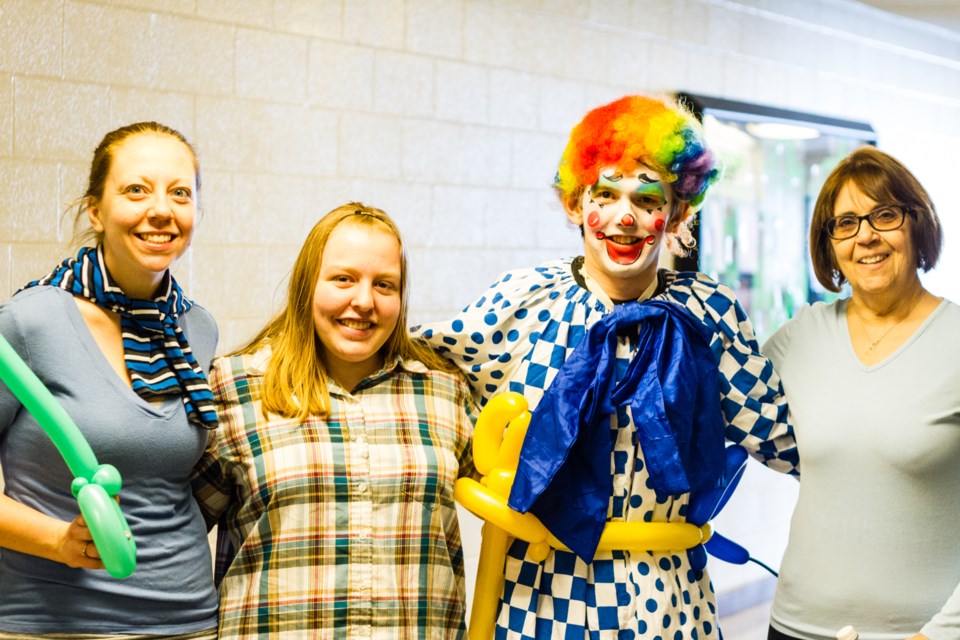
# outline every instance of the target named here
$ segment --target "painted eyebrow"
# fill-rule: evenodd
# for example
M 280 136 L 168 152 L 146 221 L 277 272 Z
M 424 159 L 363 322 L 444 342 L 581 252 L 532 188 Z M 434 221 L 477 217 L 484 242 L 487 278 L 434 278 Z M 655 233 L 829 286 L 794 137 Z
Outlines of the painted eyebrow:
M 588 188 L 589 193 L 594 194 L 601 191 L 608 190 L 620 191 L 620 185 L 602 178 Z
M 648 184 L 653 183 L 661 182 L 661 180 L 652 177 L 641 172 L 638 176 L 639 180 Z
M 607 180 L 611 182 L 618 182 L 622 180 L 623 176 L 622 172 L 616 172 L 609 175 L 605 175 L 601 174 L 601 178 Z
M 638 185 L 634 192 L 642 195 L 655 194 L 665 198 L 666 195 L 662 184 L 659 181 L 649 182 L 650 183 L 645 182 Z

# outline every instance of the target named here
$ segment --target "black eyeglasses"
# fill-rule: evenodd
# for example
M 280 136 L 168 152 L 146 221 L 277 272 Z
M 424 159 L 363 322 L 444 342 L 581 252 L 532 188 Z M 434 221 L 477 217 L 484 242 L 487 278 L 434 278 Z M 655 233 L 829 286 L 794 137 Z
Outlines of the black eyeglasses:
M 824 228 L 831 238 L 839 240 L 847 239 L 857 235 L 864 219 L 875 231 L 890 231 L 900 228 L 903 224 L 906 215 L 915 215 L 908 209 L 894 205 L 881 205 L 864 215 L 845 214 L 831 218 L 825 223 Z

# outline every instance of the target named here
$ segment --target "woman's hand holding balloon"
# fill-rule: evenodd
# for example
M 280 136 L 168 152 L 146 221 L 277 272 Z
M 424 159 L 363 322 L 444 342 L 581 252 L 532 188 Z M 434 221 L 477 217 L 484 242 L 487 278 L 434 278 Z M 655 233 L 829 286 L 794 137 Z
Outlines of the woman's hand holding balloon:
M 59 545 L 59 554 L 62 562 L 73 568 L 98 569 L 105 569 L 102 562 L 91 532 L 87 526 L 82 515 L 80 515 L 67 525 Z

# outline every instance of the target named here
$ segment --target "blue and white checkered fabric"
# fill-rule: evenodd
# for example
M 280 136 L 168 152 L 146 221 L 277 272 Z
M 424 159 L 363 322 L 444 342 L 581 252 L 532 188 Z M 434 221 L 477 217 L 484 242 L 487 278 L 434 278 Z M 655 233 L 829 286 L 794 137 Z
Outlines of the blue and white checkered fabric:
M 514 542 L 505 563 L 506 581 L 498 618 L 496 638 L 695 639 L 719 639 L 713 590 L 706 572 L 691 569 L 686 554 L 603 552 L 589 565 L 570 552 L 554 551 L 541 564 L 525 558 L 526 543 Z M 569 259 L 508 273 L 451 321 L 423 326 L 414 331 L 462 368 L 483 403 L 495 394 L 507 390 L 520 392 L 534 408 L 561 366 L 592 324 L 609 311 L 598 297 L 576 284 Z M 722 408 L 728 440 L 745 446 L 753 456 L 773 469 L 798 473 L 797 451 L 779 379 L 768 361 L 761 355 L 749 321 L 729 289 L 700 274 L 662 272 L 663 284 L 657 298 L 681 304 L 715 331 L 716 336 L 711 346 L 720 363 Z M 689 496 L 659 497 L 648 487 L 648 475 L 629 409 L 621 406 L 610 420 L 617 437 L 612 459 L 613 483 L 608 517 L 612 520 L 683 522 Z M 621 372 L 636 351 L 635 335 L 622 335 L 618 347 L 618 364 Z

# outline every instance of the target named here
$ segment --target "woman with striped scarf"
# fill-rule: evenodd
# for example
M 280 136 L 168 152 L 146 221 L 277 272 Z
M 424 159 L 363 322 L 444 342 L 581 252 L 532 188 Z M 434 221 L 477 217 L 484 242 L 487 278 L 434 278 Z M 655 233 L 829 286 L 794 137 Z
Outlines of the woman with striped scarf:
M 27 284 L 0 307 L 0 331 L 67 411 L 101 462 L 115 465 L 123 480 L 119 501 L 137 545 L 137 569 L 122 581 L 109 576 L 70 490 L 73 476 L 52 442 L 6 386 L 0 384 L 0 463 L 6 488 L 0 499 L 0 639 L 40 637 L 50 633 L 60 637 L 108 638 L 117 637 L 215 638 L 217 607 L 204 522 L 190 492 L 189 476 L 217 422 L 206 374 L 216 348 L 218 330 L 211 315 L 186 297 L 169 270 L 190 245 L 196 217 L 200 175 L 195 151 L 179 132 L 151 121 L 126 126 L 107 134 L 94 153 L 87 191 L 78 201 L 76 245 L 88 244 L 46 276 Z

